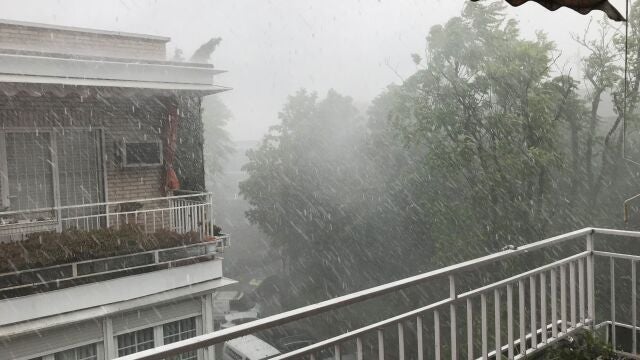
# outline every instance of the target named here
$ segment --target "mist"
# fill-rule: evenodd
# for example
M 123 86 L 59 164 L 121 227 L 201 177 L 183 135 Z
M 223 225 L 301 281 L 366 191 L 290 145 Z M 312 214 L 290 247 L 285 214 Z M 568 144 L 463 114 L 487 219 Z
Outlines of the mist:
M 595 351 L 606 359 L 637 350 L 636 287 L 640 247 L 630 239 L 640 237 L 640 134 L 640 2 L 633 2 L 628 24 L 607 20 L 600 10 L 584 15 L 563 7 L 552 13 L 532 1 L 516 8 L 500 1 L 197 0 L 176 2 L 122 0 L 113 2 L 0 0 L 7 40 L 31 28 L 39 46 L 48 50 L 47 33 L 73 33 L 55 52 L 26 48 L 9 40 L 0 55 L 9 59 L 0 100 L 0 255 L 7 254 L 0 271 L 0 360 L 110 360 L 120 356 L 178 356 L 179 360 L 287 359 L 290 351 L 318 355 L 312 359 L 403 359 L 488 357 L 491 347 L 510 358 L 539 352 L 546 359 L 562 359 L 562 349 Z M 33 57 L 51 65 L 56 77 L 24 64 Z M 98 71 L 106 65 L 121 69 L 117 74 Z M 624 0 L 610 1 L 624 12 Z M 49 25 L 95 29 L 59 29 Z M 521 330 L 515 346 L 514 329 Z
M 233 141 L 258 140 L 277 119 L 277 114 L 289 95 L 302 87 L 323 93 L 330 89 L 352 96 L 359 103 L 367 104 L 390 83 L 400 83 L 416 70 L 410 54 L 424 52 L 425 38 L 430 28 L 460 13 L 465 1 L 415 0 L 391 1 L 293 1 L 230 0 L 216 1 L 192 0 L 184 2 L 140 1 L 125 0 L 89 4 L 84 1 L 4 1 L 0 2 L 3 18 L 120 31 L 146 33 L 172 37 L 167 53 L 170 58 L 175 48 L 181 48 L 188 56 L 211 37 L 221 37 L 223 41 L 212 59 L 215 66 L 229 72 L 218 77 L 220 82 L 235 89 L 220 96 L 235 116 L 227 125 Z M 561 55 L 557 64 L 558 68 L 573 68 L 574 73 L 579 72 L 580 63 L 573 60 L 583 52 L 571 38 L 571 33 L 582 33 L 590 20 L 603 17 L 598 13 L 585 17 L 565 8 L 553 14 L 554 21 L 549 21 L 548 11 L 531 2 L 516 9 L 507 9 L 506 13 L 519 21 L 525 36 L 532 37 L 538 30 L 546 32 L 557 45 Z M 615 0 L 611 3 L 622 9 L 625 1 Z

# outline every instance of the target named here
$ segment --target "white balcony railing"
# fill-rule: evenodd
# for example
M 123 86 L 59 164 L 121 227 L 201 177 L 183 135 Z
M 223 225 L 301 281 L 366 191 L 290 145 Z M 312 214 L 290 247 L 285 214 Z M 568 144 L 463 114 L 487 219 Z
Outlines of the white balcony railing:
M 119 228 L 124 225 L 137 225 L 147 233 L 151 233 L 163 229 L 180 233 L 197 232 L 203 237 L 214 235 L 214 230 L 212 204 L 212 195 L 208 193 L 190 193 L 184 195 L 113 202 L 93 203 L 59 207 L 0 212 L 0 242 L 22 240 L 29 234 L 45 231 L 61 231 L 65 229 L 75 228 L 81 230 L 93 230 L 106 227 Z
M 328 352 L 333 359 L 443 359 L 488 359 L 500 354 L 511 359 L 520 359 L 542 350 L 581 329 L 607 328 L 607 337 L 618 352 L 626 356 L 637 357 L 637 324 L 636 266 L 640 256 L 631 254 L 629 249 L 639 251 L 640 232 L 588 228 L 518 247 L 512 247 L 500 252 L 347 295 L 236 326 L 123 357 L 118 360 L 160 359 L 187 351 L 224 343 L 225 341 L 303 319 L 310 321 L 312 316 L 342 308 L 419 285 L 428 290 L 431 283 L 435 294 L 438 279 L 448 278 L 448 296 L 429 302 L 413 310 L 357 328 L 293 351 L 276 356 L 271 359 L 326 359 Z M 521 263 L 553 257 L 553 254 L 563 254 L 540 265 L 492 280 L 485 284 L 477 284 L 478 275 L 491 266 Z M 627 349 L 616 343 L 616 329 L 632 329 Z M 617 317 L 616 310 L 625 299 L 632 309 Z M 627 239 L 630 245 L 622 252 L 611 249 L 624 242 L 617 239 Z M 621 288 L 631 288 L 631 292 L 621 297 Z M 623 265 L 630 265 L 630 270 L 621 271 Z M 385 342 L 388 349 L 393 348 L 393 354 L 385 350 Z M 460 284 L 465 284 L 471 289 L 463 289 Z M 398 342 L 389 347 L 389 340 Z M 475 276 L 475 281 L 465 281 L 471 277 Z

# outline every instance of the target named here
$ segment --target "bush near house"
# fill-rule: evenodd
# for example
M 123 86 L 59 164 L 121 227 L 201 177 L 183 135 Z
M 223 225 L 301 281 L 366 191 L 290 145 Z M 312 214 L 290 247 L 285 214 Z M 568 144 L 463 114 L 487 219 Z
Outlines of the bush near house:
M 3 259 L 0 263 L 0 273 L 58 265 L 80 261 L 132 254 L 140 252 L 162 249 L 194 244 L 203 242 L 198 233 L 179 234 L 168 230 L 160 230 L 154 233 L 145 233 L 136 225 L 127 225 L 119 229 L 111 228 L 83 231 L 75 229 L 70 229 L 59 233 L 55 232 L 45 232 L 30 234 L 25 240 L 0 244 L 0 254 Z M 220 235 L 219 227 L 216 226 L 215 234 Z

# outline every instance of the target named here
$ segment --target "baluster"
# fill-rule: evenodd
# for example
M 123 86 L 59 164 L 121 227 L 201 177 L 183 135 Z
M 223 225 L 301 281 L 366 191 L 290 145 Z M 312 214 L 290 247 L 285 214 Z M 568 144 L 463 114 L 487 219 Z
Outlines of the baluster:
M 508 340 L 508 360 L 514 360 L 514 342 L 513 319 L 513 284 L 509 283 L 507 286 L 507 332 Z
M 576 311 L 575 276 L 575 263 L 570 261 L 569 266 L 569 285 L 570 305 L 570 309 L 571 327 L 576 329 L 577 324 L 576 315 Z
M 467 298 L 466 302 L 467 318 L 466 316 L 467 322 L 467 349 L 468 357 L 467 355 L 468 360 L 474 360 L 473 353 L 473 328 L 472 303 L 471 298 Z
M 457 326 L 456 311 L 455 304 L 451 303 L 450 306 L 450 325 L 451 347 L 451 360 L 458 360 L 457 351 Z M 455 279 L 453 275 L 449 275 L 450 293 L 450 299 L 454 300 L 457 296 L 456 291 Z
M 594 236 L 592 232 L 586 236 L 586 250 L 590 252 L 587 258 L 587 288 L 588 310 L 588 314 L 592 330 L 595 330 L 595 313 L 594 278 Z
M 488 351 L 487 316 L 487 311 L 486 294 L 482 292 L 481 297 L 481 327 L 482 349 L 482 360 L 488 360 Z
M 584 272 L 584 262 L 581 257 L 578 261 L 578 289 L 579 293 L 578 297 L 579 301 L 579 321 L 583 326 L 585 323 L 585 303 Z
M 440 338 L 440 326 L 439 311 L 435 309 L 434 314 L 434 335 L 435 349 L 434 347 L 435 354 L 435 358 L 436 360 L 440 360 L 441 359 Z
M 423 341 L 423 329 L 422 316 L 418 315 L 416 319 L 416 326 L 417 346 L 417 350 L 418 360 L 423 360 L 424 358 Z
M 356 340 L 356 360 L 363 360 L 363 346 L 361 337 L 357 337 Z M 421 360 L 422 360 L 422 358 L 418 359 Z
M 384 342 L 384 336 L 383 329 L 379 329 L 378 332 L 378 354 L 379 360 L 383 360 L 385 359 Z
M 558 327 L 557 310 L 557 280 L 556 269 L 552 268 L 550 272 L 551 282 L 550 281 L 551 291 L 551 310 L 552 332 L 552 336 L 554 339 L 558 337 L 558 331 L 557 325 Z
M 614 350 L 616 349 L 616 311 L 615 288 L 615 261 L 613 257 L 610 257 L 610 277 L 611 275 L 610 284 L 611 300 L 610 304 L 611 308 L 611 320 L 612 324 L 611 329 L 611 343 Z
M 530 316 L 531 340 L 531 346 L 532 350 L 537 348 L 537 332 L 536 309 L 536 305 L 537 301 L 535 276 L 531 276 L 529 279 L 530 285 Z
M 398 347 L 399 356 L 399 360 L 404 360 L 405 356 L 404 341 L 404 330 L 402 322 L 397 323 L 398 333 L 398 343 L 399 349 Z
M 500 297 L 500 293 L 498 289 L 494 289 L 494 316 L 495 338 L 495 345 L 496 357 L 498 360 L 501 356 L 501 318 Z
M 547 316 L 546 318 L 547 313 L 546 278 L 546 272 L 541 272 L 540 275 L 540 294 L 541 328 L 541 343 L 546 345 L 547 341 Z
M 520 340 L 520 354 L 525 355 L 526 351 L 527 345 L 526 347 L 525 312 L 525 287 L 524 282 L 521 278 L 518 282 L 519 298 L 519 318 Z
M 631 275 L 632 289 L 631 287 L 632 297 L 631 303 L 632 309 L 632 328 L 633 326 L 632 335 L 632 354 L 637 354 L 637 301 L 636 296 L 637 298 L 636 291 L 636 264 L 635 260 L 631 260 Z
M 566 269 L 565 265 L 560 265 L 560 283 L 561 289 L 560 287 L 561 307 L 561 331 L 563 335 L 567 333 L 567 305 L 566 282 Z

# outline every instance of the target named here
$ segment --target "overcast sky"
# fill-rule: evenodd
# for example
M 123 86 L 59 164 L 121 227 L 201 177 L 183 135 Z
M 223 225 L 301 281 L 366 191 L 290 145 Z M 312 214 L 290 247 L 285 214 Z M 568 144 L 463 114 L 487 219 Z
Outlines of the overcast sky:
M 212 37 L 223 37 L 223 42 L 212 58 L 215 66 L 229 71 L 216 80 L 220 84 L 230 86 L 233 90 L 220 96 L 235 115 L 228 128 L 235 140 L 258 140 L 269 126 L 277 122 L 277 114 L 289 94 L 302 87 L 324 93 L 331 88 L 354 98 L 358 104 L 366 104 L 390 83 L 398 83 L 416 70 L 409 54 L 423 52 L 429 28 L 459 14 L 464 0 L 182 0 L 178 1 L 160 0 L 0 0 L 0 17 L 7 19 L 161 35 L 171 37 L 168 54 L 177 46 L 188 56 L 201 44 Z M 580 52 L 569 34 L 583 32 L 589 19 L 565 8 L 551 14 L 533 2 L 508 12 L 520 20 L 525 34 L 531 37 L 536 30 L 545 30 L 562 51 L 561 63 L 575 69 Z M 613 4 L 624 12 L 624 0 L 612 0 Z M 593 12 L 598 20 L 602 14 Z

